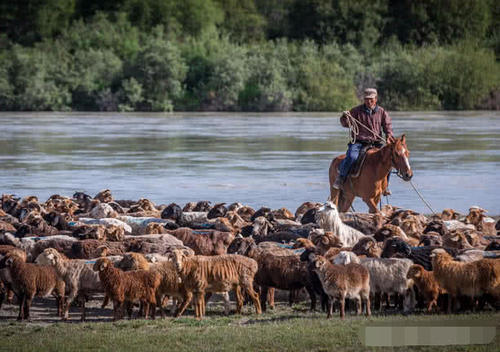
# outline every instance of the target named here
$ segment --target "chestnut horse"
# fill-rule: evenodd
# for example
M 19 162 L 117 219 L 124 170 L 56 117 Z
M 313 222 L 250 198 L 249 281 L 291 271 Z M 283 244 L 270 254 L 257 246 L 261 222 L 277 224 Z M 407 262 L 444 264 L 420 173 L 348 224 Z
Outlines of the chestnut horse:
M 398 173 L 405 181 L 409 181 L 413 175 L 409 162 L 409 151 L 407 147 L 405 135 L 404 134 L 392 143 L 387 144 L 381 148 L 368 150 L 362 169 L 357 177 L 348 176 L 343 186 L 342 190 L 335 190 L 332 186 L 337 176 L 340 163 L 345 158 L 345 154 L 336 157 L 332 162 L 329 169 L 329 175 L 331 198 L 341 212 L 346 212 L 350 207 L 355 197 L 360 197 L 368 205 L 370 213 L 378 213 L 377 205 L 383 192 L 387 187 L 387 176 L 393 167 L 397 169 Z

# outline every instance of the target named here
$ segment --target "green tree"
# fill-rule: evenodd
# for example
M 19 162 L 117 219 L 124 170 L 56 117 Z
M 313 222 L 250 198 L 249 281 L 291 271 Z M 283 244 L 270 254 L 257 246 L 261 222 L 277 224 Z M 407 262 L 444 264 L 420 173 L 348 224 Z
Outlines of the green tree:
M 170 41 L 165 38 L 163 28 L 160 26 L 155 28 L 150 36 L 146 37 L 142 48 L 134 62 L 131 69 L 132 75 L 136 81 L 140 83 L 143 89 L 142 93 L 144 97 L 142 109 L 153 111 L 170 111 L 174 108 L 173 104 L 174 100 L 179 99 L 183 92 L 183 88 L 182 83 L 185 78 L 187 68 L 181 55 L 180 50 L 176 44 Z
M 220 27 L 224 33 L 228 34 L 232 40 L 239 42 L 250 42 L 262 40 L 264 38 L 264 34 L 265 19 L 258 11 L 254 0 L 216 0 L 219 5 L 224 12 L 224 19 L 220 25 Z
M 50 38 L 69 26 L 71 18 L 75 15 L 75 0 L 20 0 L 16 1 L 4 0 L 0 0 L 0 32 L 4 32 L 14 42 L 30 45 L 44 38 Z
M 386 26 L 386 36 L 395 35 L 403 43 L 415 43 L 419 45 L 427 43 L 434 43 L 449 44 L 463 39 L 484 38 L 491 23 L 491 9 L 490 0 L 421 0 L 417 1 L 407 0 L 389 0 L 389 11 L 390 25 Z

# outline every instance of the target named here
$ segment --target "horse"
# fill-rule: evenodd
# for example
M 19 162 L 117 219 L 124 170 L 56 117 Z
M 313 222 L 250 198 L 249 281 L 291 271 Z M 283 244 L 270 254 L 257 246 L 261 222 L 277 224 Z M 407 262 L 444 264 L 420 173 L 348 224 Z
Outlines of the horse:
M 348 176 L 341 190 L 336 190 L 332 186 L 337 176 L 340 164 L 345 157 L 345 153 L 333 159 L 329 168 L 330 196 L 330 200 L 333 201 L 341 212 L 346 212 L 350 207 L 355 197 L 360 197 L 368 205 L 370 213 L 378 213 L 377 205 L 383 192 L 387 187 L 387 177 L 393 167 L 397 169 L 398 173 L 404 181 L 410 181 L 413 175 L 409 162 L 409 152 L 406 142 L 406 138 L 404 134 L 401 137 L 396 139 L 391 144 L 390 142 L 381 148 L 368 150 L 366 156 L 363 166 L 357 177 Z

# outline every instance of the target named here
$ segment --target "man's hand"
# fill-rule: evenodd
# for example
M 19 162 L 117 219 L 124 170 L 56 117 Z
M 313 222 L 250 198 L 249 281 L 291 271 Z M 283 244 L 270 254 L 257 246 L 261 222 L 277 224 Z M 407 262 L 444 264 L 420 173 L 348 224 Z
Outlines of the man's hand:
M 349 116 L 350 112 L 348 111 L 343 111 L 341 116 L 344 117 L 345 117 Z

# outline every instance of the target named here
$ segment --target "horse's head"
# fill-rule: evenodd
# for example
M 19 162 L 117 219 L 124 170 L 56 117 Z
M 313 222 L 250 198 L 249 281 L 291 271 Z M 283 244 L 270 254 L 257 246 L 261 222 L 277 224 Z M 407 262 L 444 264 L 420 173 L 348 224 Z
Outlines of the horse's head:
M 411 180 L 413 173 L 410 166 L 409 159 L 409 152 L 408 148 L 406 144 L 406 139 L 404 134 L 399 138 L 398 138 L 392 143 L 390 145 L 392 149 L 392 164 L 396 169 L 398 173 L 403 179 L 405 181 Z

